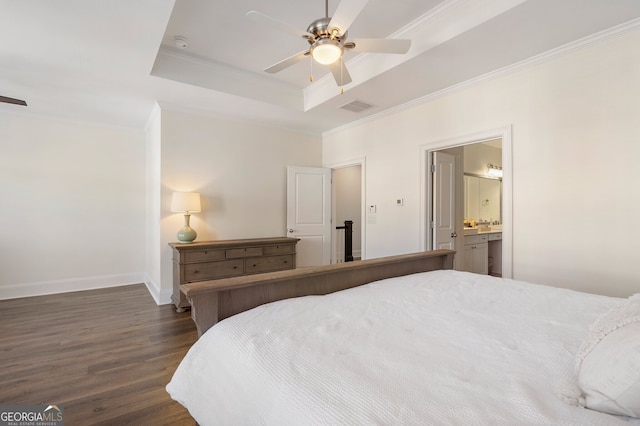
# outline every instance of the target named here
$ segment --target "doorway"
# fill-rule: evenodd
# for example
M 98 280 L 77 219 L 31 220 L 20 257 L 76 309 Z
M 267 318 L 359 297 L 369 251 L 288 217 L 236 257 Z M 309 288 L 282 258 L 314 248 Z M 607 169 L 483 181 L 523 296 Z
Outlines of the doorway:
M 361 158 L 342 163 L 330 165 L 332 172 L 332 263 L 340 263 L 345 262 L 348 255 L 345 251 L 345 239 L 347 230 L 343 229 L 346 221 L 352 221 L 351 248 L 351 257 L 355 260 L 365 259 L 365 212 L 364 190 L 365 184 L 365 159 Z
M 345 261 L 345 252 L 337 244 L 344 246 L 344 230 L 337 229 L 347 220 L 351 221 L 352 237 L 351 257 L 355 260 L 366 258 L 365 248 L 364 209 L 364 192 L 366 171 L 364 158 L 343 163 L 335 164 L 325 168 L 296 166 L 287 166 L 287 228 L 286 235 L 299 239 L 297 250 L 297 267 L 317 266 L 332 263 L 341 263 Z
M 451 154 L 460 153 L 464 147 L 471 149 L 489 141 L 496 140 L 501 140 L 502 187 L 501 202 L 501 241 L 500 245 L 501 273 L 503 277 L 512 278 L 513 274 L 512 265 L 512 185 L 511 126 L 503 128 L 487 131 L 452 139 L 437 141 L 421 147 L 422 166 L 421 171 L 421 210 L 420 214 L 421 224 L 421 250 L 431 250 L 435 248 L 434 239 L 437 235 L 436 224 L 434 220 L 434 212 L 435 206 L 434 195 L 434 179 L 431 167 L 433 154 L 444 151 Z M 457 163 L 457 170 L 452 192 L 455 215 L 455 229 L 450 232 L 452 239 L 452 245 L 458 253 L 462 253 L 465 247 L 464 242 L 464 180 L 464 155 Z M 465 254 L 456 257 L 454 264 L 454 269 L 464 269 L 463 263 Z

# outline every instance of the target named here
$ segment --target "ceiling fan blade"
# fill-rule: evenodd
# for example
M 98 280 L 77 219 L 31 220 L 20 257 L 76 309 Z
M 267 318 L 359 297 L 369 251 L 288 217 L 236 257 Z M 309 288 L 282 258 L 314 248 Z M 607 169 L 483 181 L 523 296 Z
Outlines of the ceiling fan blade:
M 329 29 L 338 28 L 340 35 L 344 34 L 348 29 L 359 14 L 367 4 L 369 0 L 342 0 L 339 4 L 328 26 Z
M 295 54 L 265 69 L 264 71 L 270 73 L 276 73 L 283 70 L 288 67 L 295 64 L 309 55 L 309 51 L 305 50 Z
M 313 35 L 303 30 L 300 30 L 286 23 L 257 11 L 248 11 L 245 16 L 253 21 L 258 23 L 264 26 L 278 30 L 294 36 L 303 38 L 308 39 L 309 37 L 313 38 Z
M 345 65 L 343 60 L 339 60 L 329 65 L 328 65 L 333 76 L 338 86 L 343 86 L 353 81 Z
M 0 102 L 5 103 L 14 104 L 23 106 L 27 106 L 27 103 L 23 100 L 13 98 L 2 96 L 0 96 Z
M 358 53 L 361 52 L 386 53 L 391 53 L 402 54 L 407 53 L 411 45 L 411 40 L 407 39 L 353 39 L 345 43 L 345 48 L 350 51 Z M 353 43 L 354 47 L 350 47 Z

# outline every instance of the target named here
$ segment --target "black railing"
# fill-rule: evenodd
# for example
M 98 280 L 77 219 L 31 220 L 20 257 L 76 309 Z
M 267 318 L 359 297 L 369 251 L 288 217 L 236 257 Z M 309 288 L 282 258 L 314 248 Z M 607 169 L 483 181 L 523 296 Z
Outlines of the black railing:
M 344 237 L 344 262 L 350 262 L 354 260 L 352 252 L 352 241 L 353 225 L 353 221 L 349 220 L 344 221 L 344 226 L 336 227 L 336 229 L 344 229 L 345 232 Z

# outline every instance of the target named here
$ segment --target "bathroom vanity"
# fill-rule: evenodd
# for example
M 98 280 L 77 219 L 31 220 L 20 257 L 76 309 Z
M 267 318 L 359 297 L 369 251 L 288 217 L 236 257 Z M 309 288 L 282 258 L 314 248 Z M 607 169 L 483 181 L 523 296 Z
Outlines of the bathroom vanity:
M 482 274 L 489 274 L 499 276 L 502 274 L 502 258 L 501 260 L 502 245 L 501 241 L 502 237 L 501 229 L 478 230 L 480 228 L 465 228 L 464 243 L 462 251 L 464 262 L 461 270 Z

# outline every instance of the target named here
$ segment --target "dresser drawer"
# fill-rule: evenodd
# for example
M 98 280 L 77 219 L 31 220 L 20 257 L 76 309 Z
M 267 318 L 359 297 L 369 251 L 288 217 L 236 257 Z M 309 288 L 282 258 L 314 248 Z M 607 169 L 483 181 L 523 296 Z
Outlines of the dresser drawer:
M 266 255 L 290 254 L 296 253 L 295 252 L 295 245 L 285 244 L 284 245 L 268 246 L 264 247 L 263 250 L 263 254 Z
M 196 264 L 188 264 L 184 265 L 184 278 L 186 282 L 192 282 L 243 275 L 244 271 L 242 258 L 235 260 L 227 260 L 215 262 L 211 262 Z
M 500 233 L 490 233 L 489 236 L 488 240 L 491 241 L 501 240 L 502 238 L 502 234 Z
M 175 305 L 179 313 L 190 305 L 181 289 L 184 284 L 208 280 L 213 280 L 259 273 L 294 269 L 296 265 L 296 245 L 299 239 L 283 237 L 271 237 L 269 238 L 258 238 L 196 242 L 188 244 L 174 243 L 168 243 L 173 251 L 173 288 L 172 301 Z
M 226 258 L 230 259 L 235 258 L 241 258 L 253 256 L 261 256 L 263 253 L 263 247 L 246 247 L 248 248 L 226 249 Z
M 293 255 L 282 255 L 280 256 L 272 256 L 246 259 L 246 273 L 251 274 L 288 269 L 294 269 L 294 259 Z
M 218 260 L 225 260 L 225 250 L 203 250 L 201 251 L 186 252 L 183 254 L 184 258 L 184 263 L 194 263 L 211 261 Z

